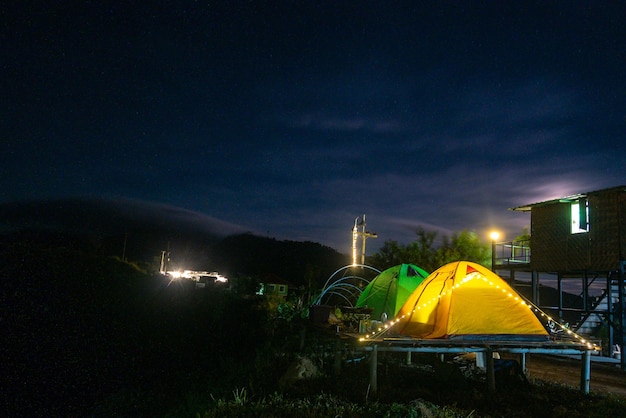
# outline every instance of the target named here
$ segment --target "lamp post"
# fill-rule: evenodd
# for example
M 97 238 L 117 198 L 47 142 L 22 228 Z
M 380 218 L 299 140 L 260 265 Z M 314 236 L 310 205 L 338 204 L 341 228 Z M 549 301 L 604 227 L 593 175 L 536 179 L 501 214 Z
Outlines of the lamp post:
M 496 260 L 496 242 L 500 237 L 500 233 L 497 231 L 491 231 L 489 237 L 490 235 L 492 246 L 492 264 L 491 268 L 492 272 L 495 272 Z

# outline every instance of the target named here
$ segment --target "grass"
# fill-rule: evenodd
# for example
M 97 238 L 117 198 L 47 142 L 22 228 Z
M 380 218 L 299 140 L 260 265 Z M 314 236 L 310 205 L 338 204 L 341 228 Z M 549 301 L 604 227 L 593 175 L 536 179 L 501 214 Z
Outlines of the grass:
M 593 394 L 585 395 L 577 388 L 545 382 L 531 378 L 528 383 L 513 377 L 505 381 L 500 381 L 497 393 L 489 394 L 486 390 L 486 382 L 480 377 L 466 377 L 460 373 L 452 373 L 425 366 L 427 362 L 409 368 L 388 356 L 379 369 L 379 390 L 375 397 L 368 388 L 368 365 L 364 364 L 346 366 L 338 377 L 328 372 L 321 377 L 300 381 L 286 388 L 237 387 L 228 394 L 220 397 L 212 394 L 202 396 L 197 393 L 169 412 L 170 417 L 308 417 L 528 417 L 566 417 L 570 418 L 622 416 L 626 405 L 626 399 L 610 395 Z
M 414 357 L 415 367 L 402 366 L 402 357 L 379 352 L 378 392 L 375 396 L 368 386 L 368 362 L 346 364 L 336 377 L 332 372 L 334 341 L 310 332 L 303 347 L 299 336 L 303 326 L 296 315 L 286 318 L 254 299 L 244 298 L 230 291 L 198 292 L 194 286 L 174 285 L 149 276 L 120 261 L 83 256 L 65 249 L 25 249 L 21 245 L 0 247 L 5 264 L 0 273 L 0 294 L 6 331 L 2 351 L 4 364 L 0 394 L 0 408 L 6 416 L 57 416 L 246 417 L 419 417 L 591 417 L 624 416 L 625 399 L 601 394 L 584 395 L 574 388 L 532 380 L 529 385 L 514 381 L 499 384 L 497 394 L 487 395 L 483 379 L 467 377 L 453 368 L 447 370 L 428 357 Z M 321 376 L 282 387 L 279 380 L 297 355 L 307 356 L 320 367 Z

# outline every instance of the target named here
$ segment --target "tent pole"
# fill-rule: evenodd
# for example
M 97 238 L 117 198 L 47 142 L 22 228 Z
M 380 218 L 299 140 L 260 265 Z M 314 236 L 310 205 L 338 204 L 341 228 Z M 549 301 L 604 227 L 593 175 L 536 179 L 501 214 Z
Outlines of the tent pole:
M 526 354 L 527 353 L 523 352 L 521 353 L 520 354 L 520 365 L 523 373 L 525 374 L 527 373 L 526 362 Z
M 407 365 L 411 365 L 412 363 L 412 353 L 411 351 L 407 351 L 406 356 L 406 363 Z

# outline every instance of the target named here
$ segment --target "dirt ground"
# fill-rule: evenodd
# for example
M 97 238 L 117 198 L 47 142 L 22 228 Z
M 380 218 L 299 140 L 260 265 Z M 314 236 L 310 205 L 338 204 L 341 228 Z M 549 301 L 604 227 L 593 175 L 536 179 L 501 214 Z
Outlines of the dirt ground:
M 549 382 L 564 384 L 578 388 L 580 387 L 581 369 L 581 361 L 576 359 L 564 358 L 552 356 L 536 355 L 527 355 L 526 363 L 527 371 L 527 376 Z M 590 386 L 590 391 L 600 393 L 611 393 L 617 395 L 626 397 L 626 371 L 622 371 L 618 364 L 595 362 L 591 361 Z

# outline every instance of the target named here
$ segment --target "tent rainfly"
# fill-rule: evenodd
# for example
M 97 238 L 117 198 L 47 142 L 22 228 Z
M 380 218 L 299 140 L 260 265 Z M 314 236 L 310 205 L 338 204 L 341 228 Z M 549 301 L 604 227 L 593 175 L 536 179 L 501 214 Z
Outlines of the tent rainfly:
M 442 266 L 426 278 L 407 299 L 396 316 L 398 322 L 394 327 L 399 334 L 424 339 L 447 338 L 502 338 L 522 340 L 544 340 L 548 338 L 548 332 L 534 314 L 531 308 L 503 279 L 484 267 L 471 262 L 459 261 Z
M 429 274 L 419 267 L 412 264 L 402 264 L 390 268 L 383 271 L 374 278 L 366 287 L 361 294 L 355 306 L 359 308 L 366 307 L 373 309 L 372 314 L 372 318 L 379 320 L 384 320 L 384 317 L 391 318 L 395 316 L 406 300 L 416 288 Z

